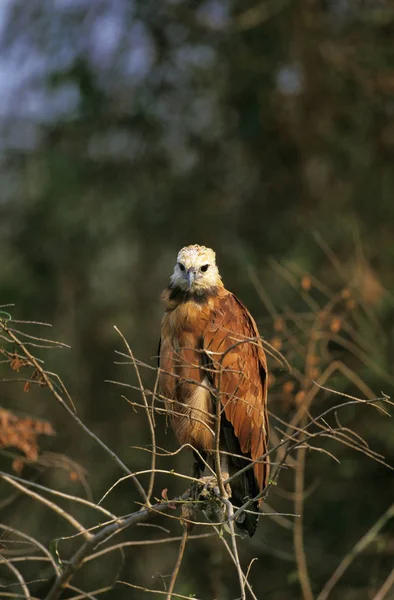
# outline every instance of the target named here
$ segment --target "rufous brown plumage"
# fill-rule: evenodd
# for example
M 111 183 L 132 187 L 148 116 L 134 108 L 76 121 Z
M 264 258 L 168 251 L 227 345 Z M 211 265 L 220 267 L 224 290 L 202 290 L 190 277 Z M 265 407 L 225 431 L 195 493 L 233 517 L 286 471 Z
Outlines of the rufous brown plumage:
M 160 376 L 160 393 L 164 397 L 174 430 L 180 444 L 188 444 L 197 451 L 196 457 L 200 472 L 205 469 L 201 457 L 212 460 L 215 432 L 215 404 L 218 398 L 223 408 L 220 432 L 220 448 L 223 453 L 221 462 L 224 476 L 233 475 L 252 461 L 262 459 L 231 482 L 232 502 L 237 507 L 258 494 L 267 484 L 269 468 L 267 453 L 268 423 L 267 412 L 267 363 L 261 340 L 254 320 L 244 305 L 230 292 L 224 288 L 215 260 L 215 253 L 208 247 L 194 245 L 183 248 L 179 253 L 170 284 L 161 295 L 165 305 L 159 354 Z M 246 512 L 238 524 L 252 536 L 256 528 L 257 516 Z

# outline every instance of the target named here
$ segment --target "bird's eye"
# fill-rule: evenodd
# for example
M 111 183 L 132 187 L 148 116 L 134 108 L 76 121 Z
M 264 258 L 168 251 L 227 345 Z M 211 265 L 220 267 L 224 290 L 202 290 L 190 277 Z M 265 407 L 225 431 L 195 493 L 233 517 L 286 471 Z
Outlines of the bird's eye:
M 181 271 L 184 272 L 185 270 L 185 266 L 183 264 L 179 263 L 178 264 L 178 265 Z
M 202 266 L 201 266 L 200 270 L 202 271 L 200 272 L 206 272 L 208 270 L 209 266 L 209 264 L 207 264 Z

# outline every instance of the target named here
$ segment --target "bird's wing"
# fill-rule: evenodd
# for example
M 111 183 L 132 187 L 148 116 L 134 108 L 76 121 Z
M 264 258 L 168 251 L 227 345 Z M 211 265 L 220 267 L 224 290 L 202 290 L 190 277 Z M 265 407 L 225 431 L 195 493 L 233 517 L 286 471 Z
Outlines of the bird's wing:
M 232 294 L 228 293 L 216 300 L 212 318 L 204 331 L 203 347 L 210 360 L 210 378 L 224 408 L 226 419 L 231 423 L 243 454 L 255 460 L 264 455 L 267 450 L 268 422 L 267 411 L 267 367 L 266 358 L 255 322 L 246 307 Z M 266 485 L 268 477 L 268 457 L 262 462 L 254 465 L 253 469 L 260 491 Z
M 160 365 L 160 361 L 161 351 L 162 341 L 160 337 L 158 344 L 157 355 L 156 359 L 157 361 L 157 366 L 159 369 Z

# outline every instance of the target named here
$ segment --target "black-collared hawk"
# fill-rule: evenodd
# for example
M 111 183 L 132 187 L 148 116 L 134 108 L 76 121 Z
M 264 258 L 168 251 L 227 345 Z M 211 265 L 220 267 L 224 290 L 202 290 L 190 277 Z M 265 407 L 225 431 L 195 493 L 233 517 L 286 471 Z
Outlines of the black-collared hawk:
M 250 498 L 254 498 L 267 484 L 269 468 L 267 453 L 268 421 L 267 412 L 267 367 L 266 358 L 256 324 L 246 307 L 224 287 L 216 263 L 214 250 L 203 246 L 191 245 L 181 249 L 169 285 L 161 295 L 166 307 L 162 323 L 159 357 L 160 375 L 160 395 L 164 397 L 173 428 L 180 444 L 190 444 L 195 450 L 197 476 L 208 475 L 204 461 L 213 466 L 213 453 L 215 445 L 216 402 L 221 402 L 220 437 L 221 471 L 224 479 L 233 475 L 252 461 L 262 460 L 231 481 L 231 501 L 235 507 L 241 506 Z M 250 507 L 251 512 L 243 513 L 236 525 L 252 536 L 256 530 L 258 506 L 257 502 Z

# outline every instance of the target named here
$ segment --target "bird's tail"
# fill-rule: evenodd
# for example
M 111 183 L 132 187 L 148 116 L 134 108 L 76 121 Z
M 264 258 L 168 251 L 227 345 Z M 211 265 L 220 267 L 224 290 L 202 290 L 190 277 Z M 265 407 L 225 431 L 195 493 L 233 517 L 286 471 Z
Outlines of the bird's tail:
M 252 498 L 258 494 L 258 489 L 253 475 L 253 471 L 249 470 L 234 479 L 231 483 L 231 489 L 232 493 L 231 500 L 235 510 L 242 506 L 249 498 Z M 237 529 L 240 534 L 247 534 L 251 537 L 253 536 L 256 530 L 259 516 L 258 514 L 259 510 L 258 503 L 256 501 L 248 507 L 247 512 L 243 511 L 237 518 L 235 522 Z

